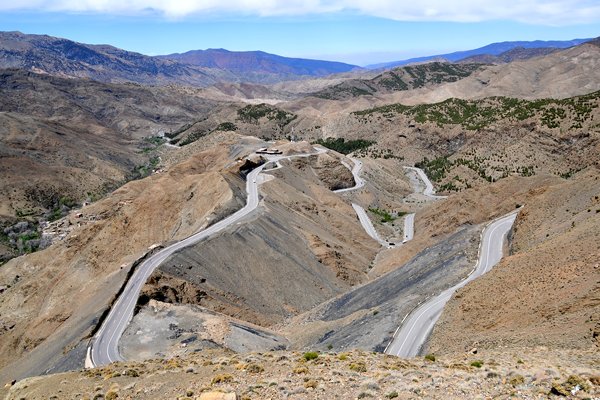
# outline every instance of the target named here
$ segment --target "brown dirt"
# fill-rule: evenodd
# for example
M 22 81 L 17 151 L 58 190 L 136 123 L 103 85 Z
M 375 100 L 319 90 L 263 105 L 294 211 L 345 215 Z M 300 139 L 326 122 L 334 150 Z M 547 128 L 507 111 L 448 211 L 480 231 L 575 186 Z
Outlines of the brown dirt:
M 431 350 L 439 353 L 462 352 L 473 347 L 486 348 L 524 348 L 542 345 L 551 348 L 597 349 L 600 323 L 600 285 L 600 200 L 600 184 L 598 169 L 588 169 L 569 180 L 538 188 L 524 201 L 525 207 L 518 217 L 514 230 L 512 244 L 512 255 L 506 258 L 489 273 L 460 290 L 447 305 L 431 339 Z
M 196 231 L 206 224 L 207 219 L 231 207 L 239 207 L 227 179 L 239 179 L 223 168 L 232 161 L 228 156 L 231 147 L 224 145 L 199 154 L 161 174 L 157 174 L 142 180 L 130 182 L 116 191 L 109 197 L 81 210 L 85 216 L 93 216 L 92 222 L 74 230 L 66 239 L 45 250 L 11 260 L 0 269 L 0 284 L 10 286 L 0 297 L 2 323 L 0 353 L 0 366 L 4 367 L 1 376 L 19 376 L 30 368 L 41 368 L 63 352 L 68 351 L 93 329 L 96 320 L 120 287 L 127 271 L 135 260 L 147 252 L 149 246 L 183 238 Z M 26 361 L 6 367 L 11 361 L 24 356 Z
M 553 392 L 563 391 L 571 398 L 592 398 L 600 395 L 597 356 L 591 352 L 561 352 L 537 349 L 529 352 L 495 352 L 467 356 L 437 357 L 435 361 L 420 359 L 403 360 L 393 356 L 355 351 L 344 353 L 322 353 L 314 360 L 306 361 L 302 353 L 278 352 L 235 354 L 219 351 L 206 351 L 184 358 L 159 359 L 142 363 L 117 363 L 103 368 L 25 379 L 7 389 L 6 399 L 45 399 L 49 397 L 90 399 L 101 395 L 105 398 L 186 399 L 224 399 L 223 394 L 230 393 L 233 399 L 333 399 L 394 398 L 407 399 L 426 398 L 435 399 L 502 398 L 545 399 Z M 579 384 L 573 395 L 569 394 Z

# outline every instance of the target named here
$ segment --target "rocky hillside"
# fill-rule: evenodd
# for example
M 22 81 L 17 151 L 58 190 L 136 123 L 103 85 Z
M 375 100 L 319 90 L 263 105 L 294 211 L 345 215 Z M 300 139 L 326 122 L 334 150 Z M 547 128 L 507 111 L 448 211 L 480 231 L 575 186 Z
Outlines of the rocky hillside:
M 53 245 L 43 250 L 12 259 L 0 268 L 0 315 L 0 376 L 18 376 L 38 374 L 51 370 L 77 367 L 81 362 L 86 345 L 86 338 L 95 328 L 98 320 L 114 298 L 136 261 L 158 245 L 187 237 L 207 225 L 209 221 L 221 218 L 239 207 L 245 196 L 237 197 L 236 185 L 244 184 L 235 165 L 235 159 L 260 146 L 259 141 L 242 139 L 227 137 L 208 150 L 197 149 L 195 154 L 167 170 L 142 179 L 129 182 L 105 198 L 71 213 L 61 220 L 61 226 L 55 231 L 56 239 Z
M 448 304 L 431 338 L 430 351 L 437 353 L 452 353 L 485 348 L 533 348 L 543 346 L 552 348 L 593 349 L 597 352 L 600 347 L 600 268 L 600 184 L 598 168 L 589 168 L 566 180 L 562 180 L 538 189 L 527 201 L 515 224 L 511 240 L 511 254 L 490 272 L 460 290 Z
M 403 360 L 396 357 L 355 351 L 345 353 L 275 352 L 237 354 L 207 351 L 183 357 L 137 363 L 118 363 L 102 368 L 26 379 L 15 383 L 4 389 L 7 399 L 92 398 L 116 399 L 120 398 L 222 400 L 281 399 L 398 399 L 429 398 L 433 399 L 504 398 L 541 399 L 558 396 L 573 398 L 593 398 L 600 395 L 600 385 L 595 354 L 591 353 L 551 352 L 540 350 L 510 354 L 502 352 L 451 357 L 428 357 L 424 359 Z
M 197 86 L 207 86 L 223 79 L 232 78 L 224 71 L 210 70 L 161 59 L 123 50 L 107 45 L 89 45 L 44 35 L 28 35 L 17 32 L 0 32 L 0 68 L 17 68 L 35 72 L 67 77 L 87 78 L 105 82 L 134 82 L 155 85 L 163 85 L 176 83 Z
M 343 132 L 346 139 L 372 140 L 374 144 L 359 153 L 373 157 L 402 158 L 406 164 L 416 164 L 423 167 L 441 191 L 454 192 L 505 178 L 512 175 L 527 176 L 547 173 L 567 178 L 577 171 L 600 162 L 598 147 L 600 139 L 600 129 L 597 122 L 600 117 L 600 92 L 594 92 L 587 95 L 559 100 L 545 99 L 531 101 L 505 97 L 495 97 L 478 100 L 449 99 L 440 103 L 411 106 L 395 104 L 354 112 L 349 115 L 331 119 L 319 132 Z M 294 132 L 298 135 L 315 135 L 314 130 L 297 128 Z
M 283 57 L 262 52 L 232 52 L 222 49 L 196 50 L 181 54 L 173 54 L 165 56 L 148 56 L 107 45 L 91 45 L 45 35 L 33 35 L 16 32 L 0 32 L 0 69 L 15 68 L 58 76 L 76 78 L 87 78 L 98 81 L 115 83 L 128 82 L 162 86 L 171 84 L 204 87 L 222 82 L 271 83 L 308 77 L 316 77 L 359 70 L 357 66 L 336 62 L 290 58 Z
M 0 261 L 36 247 L 21 242 L 21 238 L 38 240 L 41 233 L 38 220 L 56 220 L 73 206 L 97 199 L 129 180 L 149 175 L 160 164 L 158 149 L 163 142 L 162 133 L 199 118 L 215 107 L 215 103 L 205 99 L 197 92 L 188 92 L 184 95 L 176 88 L 143 87 L 131 84 L 108 84 L 87 80 L 62 78 L 20 70 L 1 70 L 0 75 L 0 168 L 3 178 L 0 182 L 0 244 Z M 19 237 L 6 237 L 13 231 L 10 227 L 24 220 L 33 225 L 29 231 L 15 232 Z
M 322 90 L 311 95 L 325 99 L 338 100 L 367 95 L 373 95 L 377 93 L 388 93 L 398 91 L 403 91 L 441 84 L 447 82 L 454 82 L 468 76 L 481 67 L 481 64 L 453 64 L 442 62 L 434 62 L 430 63 L 398 68 L 385 72 L 371 79 L 366 80 L 362 79 L 351 79 Z

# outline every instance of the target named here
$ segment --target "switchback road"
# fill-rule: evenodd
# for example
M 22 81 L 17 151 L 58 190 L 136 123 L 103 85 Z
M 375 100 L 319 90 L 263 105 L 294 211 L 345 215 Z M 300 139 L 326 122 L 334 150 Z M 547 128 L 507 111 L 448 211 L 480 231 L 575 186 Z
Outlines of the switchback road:
M 391 354 L 406 358 L 418 355 L 429 336 L 445 305 L 450 299 L 456 290 L 464 286 L 471 281 L 484 274 L 499 262 L 503 256 L 504 241 L 516 218 L 518 211 L 515 211 L 490 223 L 484 230 L 482 236 L 478 261 L 472 273 L 464 280 L 422 304 L 407 316 L 397 331 L 393 339 L 385 350 L 386 354 Z

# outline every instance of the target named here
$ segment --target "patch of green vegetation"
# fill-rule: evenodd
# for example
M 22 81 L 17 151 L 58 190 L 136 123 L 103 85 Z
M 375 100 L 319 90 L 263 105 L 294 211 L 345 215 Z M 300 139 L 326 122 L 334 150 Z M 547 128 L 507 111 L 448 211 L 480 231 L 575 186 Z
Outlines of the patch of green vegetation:
M 313 351 L 308 351 L 310 352 L 305 352 L 303 355 L 304 360 L 309 361 L 316 359 L 320 356 L 319 355 L 318 353 Z
M 329 100 L 337 100 L 349 97 L 356 97 L 368 95 L 371 95 L 377 90 L 368 86 L 372 91 L 352 85 L 352 82 L 348 83 L 344 82 L 312 94 L 315 97 L 324 99 Z
M 189 129 L 196 124 L 200 122 L 206 121 L 209 118 L 205 117 L 192 123 L 185 124 L 183 125 L 179 128 L 171 132 L 165 133 L 165 137 L 172 139 L 174 138 L 183 132 Z
M 447 173 L 453 165 L 453 162 L 450 161 L 447 156 L 444 156 L 429 160 L 426 156 L 422 161 L 415 164 L 416 167 L 424 170 L 428 178 L 435 182 L 438 182 L 445 177 Z
M 467 100 L 452 98 L 439 103 L 410 106 L 399 104 L 388 105 L 355 112 L 353 114 L 359 117 L 365 117 L 375 114 L 381 114 L 389 118 L 399 114 L 412 118 L 419 123 L 433 123 L 441 127 L 445 125 L 459 125 L 467 130 L 478 130 L 489 127 L 498 121 L 502 120 L 523 121 L 530 118 L 537 117 L 541 125 L 551 129 L 559 128 L 563 121 L 573 121 L 569 129 L 581 129 L 585 121 L 592 119 L 592 111 L 599 107 L 600 91 L 586 95 L 565 99 L 541 99 L 532 101 L 505 97 L 494 97 L 478 100 Z M 416 76 L 414 83 L 420 84 L 419 74 L 411 68 L 406 70 Z
M 477 360 L 472 362 L 471 361 L 470 365 L 477 368 L 481 368 L 483 365 L 484 364 L 483 361 L 479 360 Z
M 57 203 L 56 202 L 50 213 L 47 220 L 51 222 L 55 221 L 61 218 L 71 209 L 77 206 L 79 204 L 74 200 L 67 197 L 61 197 Z
M 425 355 L 424 359 L 429 361 L 434 362 L 436 361 L 436 358 L 434 354 L 430 353 L 426 355 Z
M 185 137 L 184 139 L 179 142 L 179 146 L 184 146 L 190 144 L 207 135 L 211 133 L 211 131 L 206 131 L 199 130 L 192 132 Z
M 397 391 L 393 391 L 389 393 L 384 396 L 388 399 L 393 399 L 399 397 L 399 395 Z
M 452 168 L 456 166 L 465 166 L 477 173 L 481 178 L 489 182 L 493 182 L 494 180 L 491 175 L 488 175 L 485 163 L 485 159 L 475 156 L 471 159 L 463 158 L 458 158 L 454 160 L 450 160 L 447 156 L 442 156 L 431 160 L 425 158 L 420 162 L 416 162 L 415 166 L 424 170 L 426 174 L 432 181 L 437 182 L 441 181 Z M 453 182 L 448 182 L 440 187 L 440 190 L 451 191 L 457 191 L 458 187 Z M 523 173 L 532 174 L 525 176 L 530 176 L 534 174 L 533 167 L 522 167 Z M 454 180 L 462 182 L 458 176 Z M 465 186 L 470 187 L 466 182 Z
M 153 137 L 148 137 L 144 138 L 144 140 L 145 142 L 155 146 L 158 146 L 163 144 L 167 141 L 164 137 L 156 136 L 151 136 Z
M 580 171 L 581 171 L 581 168 L 570 168 L 569 170 L 563 173 L 561 173 L 558 175 L 564 179 L 569 179 L 575 174 Z
M 234 123 L 230 122 L 224 122 L 220 124 L 215 128 L 215 131 L 235 131 L 238 129 L 236 125 Z
M 15 211 L 17 217 L 22 218 L 35 215 L 35 211 L 33 210 L 28 210 L 18 209 Z
M 374 144 L 376 142 L 361 139 L 355 140 L 347 140 L 347 141 L 343 138 L 328 138 L 324 139 L 319 139 L 312 144 L 318 144 L 343 154 L 348 154 L 360 149 L 366 148 Z
M 237 111 L 238 119 L 244 122 L 258 124 L 259 120 L 266 117 L 270 121 L 276 121 L 279 127 L 284 127 L 298 117 L 294 114 L 269 105 L 264 103 L 255 105 L 248 105 L 242 108 Z
M 517 172 L 521 174 L 521 176 L 527 177 L 535 175 L 534 166 L 525 166 L 523 167 L 519 167 L 517 168 Z
M 373 208 L 369 207 L 368 210 L 369 211 L 378 216 L 381 217 L 381 222 L 384 223 L 391 222 L 395 220 L 396 218 L 386 211 L 378 208 Z

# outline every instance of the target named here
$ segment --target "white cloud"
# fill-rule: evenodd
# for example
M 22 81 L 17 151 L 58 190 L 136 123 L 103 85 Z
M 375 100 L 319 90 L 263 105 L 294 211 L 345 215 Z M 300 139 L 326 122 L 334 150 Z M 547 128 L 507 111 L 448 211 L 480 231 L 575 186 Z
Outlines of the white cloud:
M 507 20 L 546 25 L 562 25 L 600 22 L 600 0 L 508 0 L 504 1 L 492 0 L 311 0 L 20 0 L 18 1 L 1 1 L 0 11 L 25 10 L 102 13 L 107 14 L 136 14 L 151 11 L 161 14 L 168 18 L 181 18 L 196 14 L 219 13 L 237 13 L 264 16 L 289 16 L 350 11 L 373 16 L 405 21 L 440 21 L 471 22 L 491 20 Z

